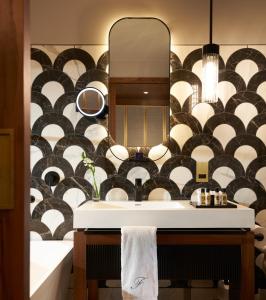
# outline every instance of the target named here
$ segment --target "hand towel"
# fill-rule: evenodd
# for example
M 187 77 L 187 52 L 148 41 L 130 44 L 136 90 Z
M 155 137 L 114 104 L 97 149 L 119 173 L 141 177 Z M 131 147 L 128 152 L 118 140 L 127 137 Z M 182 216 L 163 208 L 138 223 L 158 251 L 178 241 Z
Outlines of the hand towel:
M 121 228 L 121 280 L 123 300 L 157 300 L 158 296 L 158 274 L 157 251 L 156 227 L 148 226 L 127 226 Z

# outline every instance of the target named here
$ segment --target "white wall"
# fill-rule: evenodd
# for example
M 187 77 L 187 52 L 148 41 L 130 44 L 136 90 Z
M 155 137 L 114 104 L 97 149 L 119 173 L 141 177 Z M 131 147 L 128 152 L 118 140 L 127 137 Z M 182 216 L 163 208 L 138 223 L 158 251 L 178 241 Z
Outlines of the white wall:
M 209 28 L 209 0 L 143 0 L 139 1 L 125 0 L 39 0 L 31 0 L 31 38 L 32 44 L 108 44 L 108 32 L 111 26 L 117 19 L 128 16 L 146 16 L 157 17 L 163 20 L 168 26 L 171 32 L 173 44 L 204 44 L 208 42 Z M 213 38 L 216 43 L 223 44 L 266 44 L 266 20 L 265 16 L 266 6 L 266 0 L 214 0 L 214 22 L 213 26 L 214 34 Z

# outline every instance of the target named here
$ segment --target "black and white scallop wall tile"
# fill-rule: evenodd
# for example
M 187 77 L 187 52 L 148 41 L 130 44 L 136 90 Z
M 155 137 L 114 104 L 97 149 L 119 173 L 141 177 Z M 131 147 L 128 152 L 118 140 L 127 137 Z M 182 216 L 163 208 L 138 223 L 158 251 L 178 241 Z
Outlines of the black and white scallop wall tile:
M 257 214 L 266 209 L 266 57 L 262 47 L 257 49 L 225 46 L 221 48 L 219 83 L 219 101 L 214 104 L 194 104 L 197 94 L 201 92 L 201 49 L 197 47 L 174 46 L 171 56 L 171 124 L 169 149 L 161 159 L 153 161 L 161 156 L 167 149 L 166 144 L 143 150 L 151 160 L 142 163 L 127 160 L 129 154 L 127 149 L 108 140 L 108 119 L 99 121 L 93 118 L 89 119 L 76 112 L 75 99 L 79 91 L 88 86 L 99 87 L 108 101 L 108 54 L 106 46 L 84 46 L 74 47 L 50 45 L 32 47 L 32 98 L 31 121 L 32 134 L 31 151 L 31 194 L 36 199 L 31 204 L 31 230 L 33 239 L 72 239 L 73 227 L 73 210 L 82 203 L 92 198 L 92 177 L 81 162 L 81 154 L 84 150 L 96 165 L 96 183 L 101 186 L 101 197 L 107 201 L 118 200 L 134 200 L 134 178 L 142 178 L 144 200 L 190 199 L 200 187 L 226 187 L 230 199 L 255 208 Z M 196 161 L 209 161 L 209 180 L 207 184 L 195 183 Z M 52 174 L 57 173 L 55 181 L 44 180 Z M 124 158 L 124 162 L 116 158 L 114 154 Z

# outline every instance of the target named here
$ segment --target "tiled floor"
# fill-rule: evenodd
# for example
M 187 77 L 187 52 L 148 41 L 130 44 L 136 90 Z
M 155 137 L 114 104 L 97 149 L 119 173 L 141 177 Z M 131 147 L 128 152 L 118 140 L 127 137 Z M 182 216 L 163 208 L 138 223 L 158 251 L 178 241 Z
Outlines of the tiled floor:
M 159 300 L 169 300 L 184 299 L 184 291 L 180 289 L 161 289 L 160 291 Z M 113 289 L 101 289 L 100 292 L 100 300 L 122 300 L 121 294 L 121 290 L 119 289 L 115 289 L 111 288 Z
M 159 300 L 228 300 L 228 292 L 220 289 L 204 288 L 193 288 L 191 291 L 191 298 L 189 298 L 189 293 L 186 294 L 186 290 L 178 288 L 174 289 L 162 288 L 164 289 L 160 289 Z M 122 300 L 120 288 L 109 288 L 107 289 L 100 289 L 100 295 L 99 300 Z M 259 295 L 254 296 L 254 300 L 266 300 L 266 290 L 262 290 Z M 69 290 L 69 297 L 65 300 L 73 300 L 73 290 Z
M 227 293 L 223 293 L 223 292 L 217 289 L 193 288 L 191 291 L 191 298 L 189 298 L 189 293 L 183 289 L 179 288 L 161 288 L 160 291 L 158 300 L 214 300 L 227 300 Z M 99 295 L 99 300 L 122 300 L 121 294 L 121 290 L 118 288 L 109 288 L 105 289 L 100 289 L 99 291 L 100 297 Z M 65 300 L 73 300 L 73 290 L 70 289 L 69 298 Z M 263 299 L 258 299 L 261 300 Z
M 193 281 L 189 283 L 193 286 L 191 289 L 177 288 L 167 288 L 169 281 L 165 280 L 159 282 L 160 286 L 159 294 L 158 300 L 228 300 L 228 286 L 224 286 L 222 280 L 218 284 L 218 288 L 211 288 L 212 284 L 212 281 Z M 121 294 L 121 290 L 120 286 L 121 284 L 119 280 L 109 280 L 105 283 L 110 287 L 108 288 L 99 288 L 99 300 L 122 300 Z M 258 295 L 254 296 L 254 300 L 266 300 L 266 290 L 260 290 Z M 71 277 L 69 292 L 67 300 L 73 300 L 73 273 Z

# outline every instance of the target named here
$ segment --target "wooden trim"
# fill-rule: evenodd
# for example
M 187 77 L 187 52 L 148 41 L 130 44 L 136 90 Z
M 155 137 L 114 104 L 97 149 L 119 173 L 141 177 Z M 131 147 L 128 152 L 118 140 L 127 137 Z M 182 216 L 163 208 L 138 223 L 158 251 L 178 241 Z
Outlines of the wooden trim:
M 241 251 L 241 276 L 242 278 L 240 286 L 240 290 L 241 300 L 246 300 L 253 299 L 254 295 L 255 276 L 254 267 L 255 262 L 254 251 L 254 233 L 250 232 L 242 238 Z
M 242 235 L 236 234 L 227 234 L 229 235 L 224 234 L 220 235 L 221 234 L 157 234 L 157 241 L 158 245 L 181 245 L 185 244 L 192 245 L 196 245 L 200 244 L 205 245 L 228 245 L 226 244 L 235 245 L 240 245 L 243 241 Z M 86 243 L 89 244 L 114 245 L 121 245 L 121 236 L 118 234 L 86 234 Z
M 109 77 L 109 85 L 112 84 L 127 84 L 148 83 L 165 84 L 169 84 L 169 78 L 167 77 L 145 77 Z
M 30 176 L 30 165 L 29 161 L 30 143 L 30 87 L 31 83 L 30 62 L 29 21 L 29 0 L 0 0 L 0 26 L 1 30 L 0 43 L 0 128 L 7 129 L 12 129 L 14 132 L 14 164 L 13 168 L 14 176 L 14 210 L 0 210 L 0 221 L 1 227 L 0 246 L 1 252 L 0 259 L 1 271 L 0 286 L 3 288 L 0 294 L 0 300 L 11 300 L 15 299 L 24 300 L 29 300 L 29 224 L 30 216 L 29 202 L 30 196 L 29 190 Z
M 74 242 L 75 248 L 74 246 L 73 252 L 74 270 L 74 300 L 86 299 L 87 300 L 87 293 L 86 272 L 86 237 L 83 232 L 75 232 L 74 235 Z
M 88 280 L 87 283 L 87 287 L 88 291 L 87 300 L 98 300 L 99 296 L 98 285 L 98 281 L 96 280 Z
M 14 129 L 0 129 L 0 189 L 1 193 L 0 202 L 0 209 L 14 209 L 15 202 L 14 195 Z
M 2 271 L 3 269 L 4 271 L 3 261 L 4 263 L 4 256 L 3 247 L 3 243 L 0 242 L 0 271 L 1 269 L 0 276 L 0 298 L 1 300 L 4 299 L 4 275 Z M 0 217 L 0 237 L 3 237 L 4 235 L 3 221 Z

